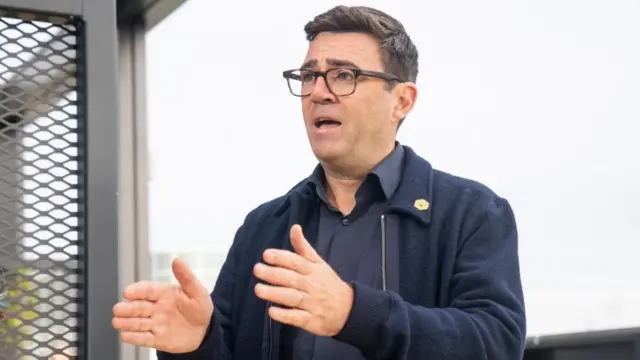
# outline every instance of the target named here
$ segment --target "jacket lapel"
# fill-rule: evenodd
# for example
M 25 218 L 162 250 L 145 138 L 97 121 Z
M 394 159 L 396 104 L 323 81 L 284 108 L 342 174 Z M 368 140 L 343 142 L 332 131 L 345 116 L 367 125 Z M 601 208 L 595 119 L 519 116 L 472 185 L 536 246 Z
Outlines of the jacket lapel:
M 429 240 L 429 226 L 431 222 L 433 207 L 433 169 L 427 161 L 420 157 L 410 148 L 405 146 L 405 157 L 402 178 L 398 188 L 391 201 L 387 226 L 389 233 L 396 237 L 396 243 L 387 243 L 387 257 L 389 262 L 387 270 L 388 282 L 388 287 L 399 292 L 406 301 L 414 301 L 419 298 L 417 288 L 414 283 L 408 283 L 409 279 L 416 279 L 416 270 L 422 267 L 429 257 L 418 253 L 428 251 L 430 247 L 426 244 Z

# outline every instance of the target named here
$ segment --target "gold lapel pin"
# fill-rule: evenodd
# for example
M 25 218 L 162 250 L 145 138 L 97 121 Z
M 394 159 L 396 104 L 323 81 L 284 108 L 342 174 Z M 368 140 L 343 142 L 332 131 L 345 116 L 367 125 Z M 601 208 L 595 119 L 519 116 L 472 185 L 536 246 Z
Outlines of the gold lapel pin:
M 417 199 L 416 201 L 415 199 L 414 206 L 415 208 L 421 211 L 424 211 L 428 209 L 430 204 L 429 203 L 429 202 L 424 199 Z

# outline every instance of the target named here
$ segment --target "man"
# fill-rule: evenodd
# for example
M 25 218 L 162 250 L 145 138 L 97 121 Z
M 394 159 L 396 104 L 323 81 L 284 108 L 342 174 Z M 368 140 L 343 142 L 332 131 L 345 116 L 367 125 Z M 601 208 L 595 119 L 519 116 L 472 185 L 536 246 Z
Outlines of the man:
M 249 213 L 235 238 L 211 297 L 184 262 L 176 258 L 171 267 L 180 285 L 166 285 L 143 282 L 126 287 L 123 301 L 114 307 L 113 325 L 126 343 L 157 348 L 160 360 L 258 359 L 269 360 L 344 359 L 427 359 L 432 360 L 521 359 L 525 340 L 525 312 L 520 279 L 516 225 L 509 203 L 481 184 L 437 171 L 409 148 L 395 142 L 397 129 L 414 106 L 417 95 L 418 52 L 400 22 L 372 8 L 338 6 L 316 17 L 304 27 L 310 44 L 302 68 L 283 72 L 293 95 L 301 97 L 302 113 L 311 147 L 320 163 L 312 175 L 283 196 L 262 205 Z

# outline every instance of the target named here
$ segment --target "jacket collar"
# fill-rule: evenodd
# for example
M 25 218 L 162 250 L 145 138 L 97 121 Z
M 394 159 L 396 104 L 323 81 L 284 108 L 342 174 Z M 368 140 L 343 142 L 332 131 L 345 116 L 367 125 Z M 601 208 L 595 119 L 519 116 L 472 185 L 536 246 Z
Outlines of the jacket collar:
M 430 224 L 433 205 L 433 169 L 429 162 L 416 154 L 410 147 L 402 145 L 405 152 L 402 176 L 396 192 L 391 200 L 390 211 L 410 216 L 426 225 Z M 291 226 L 296 223 L 297 219 L 304 218 L 305 209 L 310 207 L 309 202 L 313 201 L 315 205 L 314 188 L 306 178 L 293 187 L 285 196 L 283 202 L 276 212 L 276 216 L 282 215 L 285 211 L 289 210 Z
M 402 178 L 396 193 L 391 201 L 391 211 L 412 216 L 421 222 L 425 225 L 429 224 L 431 220 L 433 205 L 433 169 L 430 163 L 418 155 L 409 146 L 404 146 L 405 150 L 404 164 Z

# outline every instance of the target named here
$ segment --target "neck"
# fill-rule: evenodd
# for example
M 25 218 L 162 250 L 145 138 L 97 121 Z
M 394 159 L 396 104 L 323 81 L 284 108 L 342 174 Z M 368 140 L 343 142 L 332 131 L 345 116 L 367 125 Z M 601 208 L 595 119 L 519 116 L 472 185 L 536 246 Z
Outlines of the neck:
M 344 178 L 333 175 L 325 171 L 326 185 L 327 183 L 326 193 L 328 201 L 343 214 L 346 215 L 350 213 L 355 206 L 355 194 L 365 178 Z
M 357 165 L 353 163 L 349 165 L 343 166 L 323 162 L 321 164 L 324 170 L 327 187 L 327 200 L 344 215 L 351 213 L 356 203 L 355 196 L 357 191 L 368 173 L 379 164 L 395 149 L 395 141 L 390 147 L 380 154 L 376 156 L 367 156 L 359 161 Z

